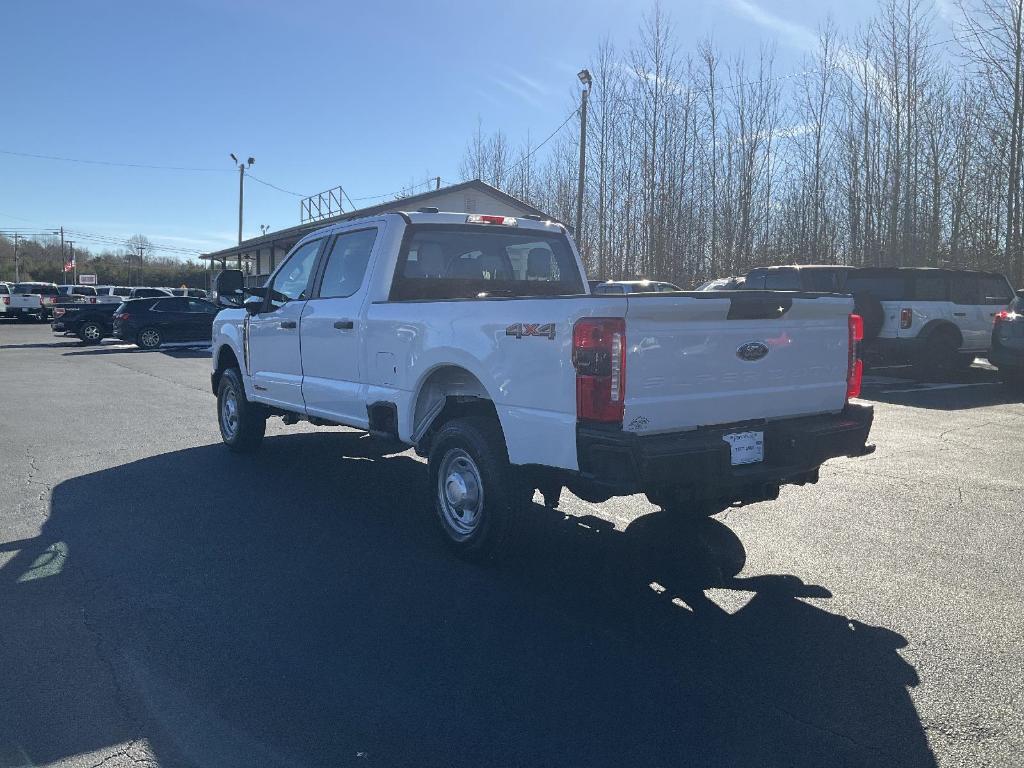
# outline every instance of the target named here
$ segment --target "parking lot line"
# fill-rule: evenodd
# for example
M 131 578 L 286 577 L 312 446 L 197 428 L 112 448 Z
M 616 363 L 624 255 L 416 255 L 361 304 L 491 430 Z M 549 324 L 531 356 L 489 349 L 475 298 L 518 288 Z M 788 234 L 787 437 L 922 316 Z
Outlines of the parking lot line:
M 892 394 L 915 393 L 929 391 L 950 390 L 979 387 L 1000 386 L 1000 382 L 982 382 L 950 384 L 940 384 L 918 383 L 914 382 L 915 386 L 899 389 L 880 390 L 880 394 Z

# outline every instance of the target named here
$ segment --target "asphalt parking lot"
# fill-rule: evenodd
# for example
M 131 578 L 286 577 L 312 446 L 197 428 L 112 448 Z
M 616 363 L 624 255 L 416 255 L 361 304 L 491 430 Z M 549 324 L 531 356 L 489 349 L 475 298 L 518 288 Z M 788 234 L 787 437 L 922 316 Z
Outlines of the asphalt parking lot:
M 425 493 L 426 466 L 410 453 L 382 456 L 374 443 L 352 432 L 271 425 L 261 453 L 236 457 L 220 445 L 208 375 L 209 351 L 195 346 L 148 353 L 114 343 L 91 348 L 52 335 L 47 326 L 2 324 L 0 338 L 0 766 L 482 766 L 487 765 L 1024 766 L 1024 535 L 1024 404 L 981 365 L 944 383 L 917 381 L 904 368 L 871 371 L 863 394 L 876 404 L 873 456 L 827 463 L 816 486 L 783 489 L 780 499 L 697 521 L 674 521 L 637 496 L 593 506 L 566 494 L 558 513 L 534 505 L 527 540 L 515 559 L 487 569 L 466 564 L 449 555 L 434 530 Z

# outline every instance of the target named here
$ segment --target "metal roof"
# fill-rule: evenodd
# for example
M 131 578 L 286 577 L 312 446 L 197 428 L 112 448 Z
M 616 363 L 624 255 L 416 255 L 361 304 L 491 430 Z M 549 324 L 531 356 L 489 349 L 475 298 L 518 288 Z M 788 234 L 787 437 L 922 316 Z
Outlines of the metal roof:
M 562 222 L 529 204 L 494 187 L 478 179 L 468 181 L 409 196 L 341 214 L 320 220 L 306 223 L 245 240 L 240 244 L 214 252 L 200 255 L 199 258 L 220 261 L 236 259 L 240 253 L 258 249 L 263 246 L 282 241 L 296 242 L 307 234 L 335 223 L 393 211 L 414 211 L 419 207 L 428 205 L 431 199 L 440 195 L 467 190 L 479 191 L 522 209 L 528 214 L 533 214 L 552 221 Z

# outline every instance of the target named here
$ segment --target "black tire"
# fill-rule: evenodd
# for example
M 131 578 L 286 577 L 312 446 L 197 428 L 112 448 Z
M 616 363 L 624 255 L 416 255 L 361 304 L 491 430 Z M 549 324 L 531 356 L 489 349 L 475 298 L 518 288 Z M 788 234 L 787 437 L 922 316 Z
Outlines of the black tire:
M 959 334 L 955 330 L 948 328 L 940 328 L 932 333 L 923 343 L 923 347 L 914 360 L 914 365 L 923 375 L 948 375 L 959 370 L 963 370 L 973 362 L 973 355 L 965 366 L 963 361 L 967 358 L 959 352 L 960 340 Z
M 90 345 L 99 344 L 105 335 L 105 329 L 101 323 L 94 321 L 86 321 L 80 328 L 77 336 L 83 344 Z
M 879 300 L 870 293 L 861 292 L 854 295 L 855 306 L 854 310 L 863 320 L 864 342 L 872 341 L 877 338 L 882 328 L 885 316 L 884 310 Z
M 524 492 L 525 486 L 510 465 L 500 428 L 494 421 L 480 417 L 456 418 L 443 425 L 432 440 L 428 461 L 429 486 L 434 510 L 444 540 L 461 557 L 476 562 L 498 558 L 510 549 L 532 494 Z
M 246 396 L 240 373 L 235 367 L 223 372 L 218 387 L 217 401 L 218 413 L 218 423 L 223 441 L 230 450 L 241 453 L 252 452 L 259 448 L 265 434 L 267 415 L 262 406 L 249 402 Z
M 136 337 L 136 345 L 142 349 L 151 350 L 158 349 L 162 343 L 162 334 L 156 327 L 147 327 L 140 330 Z

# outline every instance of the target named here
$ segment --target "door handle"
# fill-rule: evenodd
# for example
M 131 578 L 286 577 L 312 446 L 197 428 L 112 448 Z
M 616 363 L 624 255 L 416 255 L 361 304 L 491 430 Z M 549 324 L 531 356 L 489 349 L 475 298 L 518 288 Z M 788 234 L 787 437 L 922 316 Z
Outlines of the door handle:
M 966 313 L 964 312 L 954 312 L 953 315 L 957 317 L 966 317 Z
M 280 328 L 285 329 L 296 329 L 296 321 L 285 320 L 280 322 Z
M 333 324 L 335 329 L 342 330 L 352 330 L 354 327 L 354 322 L 351 320 L 339 320 Z

